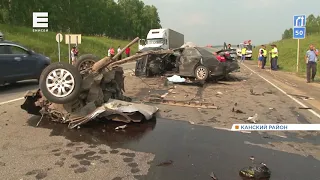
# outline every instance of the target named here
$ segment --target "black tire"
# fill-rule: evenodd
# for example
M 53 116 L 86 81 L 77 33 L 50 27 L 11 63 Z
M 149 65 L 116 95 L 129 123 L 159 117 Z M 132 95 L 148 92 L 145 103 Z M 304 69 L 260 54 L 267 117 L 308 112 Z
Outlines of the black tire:
M 199 65 L 201 66 L 196 67 L 195 72 L 194 71 L 196 79 L 198 80 L 205 81 L 209 76 L 209 72 L 208 68 L 205 67 L 205 66 Z
M 89 68 L 93 66 L 93 64 L 99 60 L 101 60 L 98 57 L 92 54 L 85 54 L 81 56 L 76 60 L 76 61 L 75 65 L 74 65 L 78 71 L 81 71 L 85 69 L 83 68 Z M 85 67 L 83 66 L 86 65 Z
M 78 97 L 80 93 L 82 80 L 81 76 L 79 72 L 73 65 L 63 62 L 57 62 L 51 64 L 44 69 L 40 77 L 40 88 L 43 94 L 50 102 L 60 104 L 64 104 L 72 101 L 78 98 Z M 55 82 L 59 82 L 58 84 L 53 82 L 53 80 L 49 80 L 47 76 L 53 77 L 52 72 L 56 70 L 56 72 L 59 72 L 59 69 L 65 70 L 69 75 L 66 77 L 69 77 L 70 81 L 71 83 L 72 81 L 73 86 L 71 85 L 71 88 L 64 87 L 67 85 L 70 86 L 70 84 L 67 83 L 62 79 L 56 76 L 56 78 Z M 63 90 L 68 90 L 66 94 L 63 96 L 61 95 L 60 97 L 50 92 L 48 87 L 49 83 L 54 85 L 55 86 L 59 86 L 63 88 L 65 89 Z M 68 81 L 66 78 L 65 80 Z

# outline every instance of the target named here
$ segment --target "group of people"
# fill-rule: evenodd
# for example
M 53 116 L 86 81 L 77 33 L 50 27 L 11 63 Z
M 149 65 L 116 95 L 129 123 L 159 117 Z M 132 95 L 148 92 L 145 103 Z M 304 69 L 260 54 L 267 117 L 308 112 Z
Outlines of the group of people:
M 115 51 L 113 47 L 110 47 L 108 50 L 108 57 L 114 57 L 115 55 Z M 125 51 L 126 57 L 129 57 L 130 55 L 130 50 L 131 52 L 130 47 L 126 48 Z M 118 54 L 121 50 L 120 46 L 118 46 L 117 52 Z M 121 54 L 118 59 L 122 59 L 122 54 Z
M 314 81 L 317 70 L 317 63 L 319 52 L 319 51 L 312 43 L 310 46 L 309 44 L 309 49 L 306 53 L 305 58 L 306 67 L 307 79 L 307 83 L 313 82 Z M 267 52 L 265 44 L 264 46 L 263 44 L 259 50 L 258 59 L 258 67 L 262 69 L 265 69 L 265 67 L 267 60 L 268 53 Z M 272 48 L 270 52 L 269 53 L 271 57 L 271 61 L 270 62 L 271 66 L 271 70 L 278 70 L 278 50 L 276 46 L 277 45 L 272 45 Z
M 271 69 L 275 71 L 278 70 L 278 51 L 277 46 L 273 44 L 272 46 L 271 44 L 272 49 L 270 50 L 269 54 L 271 57 L 270 61 Z M 260 49 L 259 48 L 258 59 L 258 67 L 262 69 L 265 69 L 265 66 L 267 61 L 268 53 L 265 45 L 262 45 Z
M 77 46 L 73 46 L 70 53 L 73 66 L 75 64 L 78 56 L 79 52 L 77 48 Z M 113 47 L 112 47 L 108 49 L 108 57 L 113 57 L 115 55 L 115 51 Z M 129 57 L 130 55 L 130 47 L 126 48 L 125 51 L 126 57 Z M 120 46 L 118 46 L 117 52 L 119 53 L 121 50 Z M 122 59 L 122 55 L 120 55 L 118 59 Z

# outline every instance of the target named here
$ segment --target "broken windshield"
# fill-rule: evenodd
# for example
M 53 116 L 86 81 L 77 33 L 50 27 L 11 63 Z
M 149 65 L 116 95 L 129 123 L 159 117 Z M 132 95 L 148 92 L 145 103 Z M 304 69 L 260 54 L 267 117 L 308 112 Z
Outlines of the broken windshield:
M 147 44 L 164 44 L 164 39 L 160 38 L 157 38 L 153 39 L 147 39 Z

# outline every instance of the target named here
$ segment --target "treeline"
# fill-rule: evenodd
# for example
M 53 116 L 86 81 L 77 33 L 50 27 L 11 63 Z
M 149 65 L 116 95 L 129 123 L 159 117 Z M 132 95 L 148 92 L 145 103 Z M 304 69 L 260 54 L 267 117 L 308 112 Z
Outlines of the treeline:
M 319 34 L 320 32 L 320 16 L 317 16 L 317 17 L 312 14 L 307 17 L 306 26 L 306 35 L 317 34 Z M 293 28 L 289 28 L 291 29 L 286 29 L 282 35 L 282 39 L 289 39 L 293 38 Z
M 149 30 L 153 28 L 161 28 L 159 15 L 156 7 L 154 6 L 145 5 L 141 0 L 119 0 L 116 2 L 113 0 L 48 0 L 0 0 L 0 23 L 7 24 L 30 27 L 31 29 L 33 19 L 32 12 L 49 12 L 49 31 L 59 32 L 78 33 L 85 35 L 104 35 L 110 37 L 121 39 L 131 39 L 137 36 L 142 37 L 146 36 Z

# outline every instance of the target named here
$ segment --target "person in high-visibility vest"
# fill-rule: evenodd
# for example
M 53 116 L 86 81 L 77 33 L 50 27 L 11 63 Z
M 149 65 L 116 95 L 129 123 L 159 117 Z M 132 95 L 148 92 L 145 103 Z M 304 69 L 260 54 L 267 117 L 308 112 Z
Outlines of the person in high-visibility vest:
M 271 70 L 275 70 L 275 72 L 278 68 L 278 63 L 277 65 L 278 57 L 278 50 L 276 46 L 276 44 L 275 46 L 273 43 L 272 48 L 270 52 L 271 56 Z
M 244 61 L 246 57 L 246 52 L 247 50 L 245 46 L 241 49 L 241 56 L 242 54 L 241 58 L 241 62 L 245 62 Z
M 267 52 L 266 47 L 267 46 L 263 45 L 263 58 L 262 65 L 261 69 L 265 69 L 265 67 L 267 60 Z

